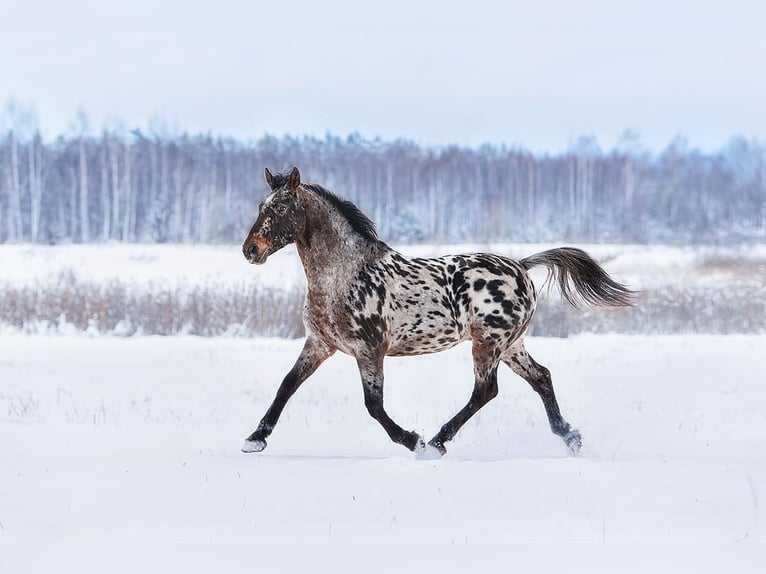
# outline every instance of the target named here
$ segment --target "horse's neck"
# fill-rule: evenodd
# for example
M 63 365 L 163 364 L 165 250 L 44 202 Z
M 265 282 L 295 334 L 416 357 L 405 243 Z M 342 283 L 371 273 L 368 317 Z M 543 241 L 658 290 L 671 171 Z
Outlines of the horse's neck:
M 310 290 L 336 290 L 338 286 L 353 279 L 359 270 L 379 255 L 380 248 L 377 243 L 363 237 L 352 230 L 347 222 L 319 199 L 313 198 L 312 204 L 307 211 L 307 225 L 303 236 L 296 241 L 296 246 L 306 274 Z

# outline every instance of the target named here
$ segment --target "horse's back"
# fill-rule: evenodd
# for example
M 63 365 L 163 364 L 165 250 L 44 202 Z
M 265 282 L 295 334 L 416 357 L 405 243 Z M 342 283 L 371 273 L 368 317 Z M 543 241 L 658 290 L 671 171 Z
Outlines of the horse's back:
M 389 266 L 396 271 L 389 279 L 388 312 L 386 318 L 389 334 L 388 355 L 414 355 L 442 351 L 470 338 L 480 337 L 497 343 L 501 347 L 506 347 L 522 335 L 534 312 L 535 304 L 534 287 L 525 269 L 517 262 L 499 255 L 479 253 L 423 259 L 419 258 L 407 259 L 395 253 Z

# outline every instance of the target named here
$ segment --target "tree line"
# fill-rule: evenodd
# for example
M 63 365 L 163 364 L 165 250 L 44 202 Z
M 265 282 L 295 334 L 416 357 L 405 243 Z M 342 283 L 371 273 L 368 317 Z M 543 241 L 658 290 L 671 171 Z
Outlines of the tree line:
M 701 244 L 728 244 L 766 240 L 766 147 L 757 141 L 735 138 L 717 152 L 701 152 L 679 137 L 660 152 L 649 153 L 630 137 L 611 151 L 602 151 L 592 138 L 581 138 L 561 154 L 532 153 L 517 147 L 485 145 L 480 147 L 427 147 L 408 141 L 369 140 L 355 134 L 348 137 L 263 137 L 251 143 L 209 135 L 175 135 L 109 131 L 96 135 L 84 131 L 46 141 L 37 133 L 25 134 L 11 128 L 0 134 L 0 243 L 159 242 L 238 243 L 255 217 L 257 204 L 266 191 L 262 168 L 280 169 L 298 165 L 305 180 L 317 182 L 357 203 L 377 224 L 381 238 L 390 242 L 587 242 Z

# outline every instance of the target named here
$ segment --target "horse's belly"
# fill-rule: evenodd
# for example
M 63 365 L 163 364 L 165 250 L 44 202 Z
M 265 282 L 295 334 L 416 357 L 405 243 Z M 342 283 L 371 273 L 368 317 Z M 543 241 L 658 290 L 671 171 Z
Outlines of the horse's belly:
M 392 336 L 390 344 L 386 354 L 390 356 L 409 356 L 433 353 L 443 351 L 448 349 L 467 339 L 467 334 L 447 327 L 446 329 L 438 331 L 428 331 L 422 330 L 419 334 L 417 329 L 412 332 L 395 334 Z

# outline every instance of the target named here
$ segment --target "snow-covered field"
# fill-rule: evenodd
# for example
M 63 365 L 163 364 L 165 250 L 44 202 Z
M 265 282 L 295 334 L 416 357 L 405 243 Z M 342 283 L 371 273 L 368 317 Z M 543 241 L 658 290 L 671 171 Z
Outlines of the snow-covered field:
M 553 568 L 573 572 L 761 572 L 766 562 L 766 384 L 766 336 L 642 336 L 583 335 L 567 339 L 531 338 L 527 345 L 533 355 L 551 369 L 564 416 L 584 434 L 584 450 L 574 458 L 549 430 L 540 401 L 526 384 L 506 369 L 500 371 L 501 394 L 464 427 L 441 461 L 424 461 L 392 443 L 365 411 L 353 360 L 340 355 L 332 358 L 295 394 L 263 454 L 242 455 L 238 449 L 269 404 L 282 375 L 289 369 L 302 342 L 274 339 L 47 336 L 0 334 L 0 569 L 1 573 L 40 572 L 545 572 Z M 465 345 L 444 354 L 387 361 L 386 405 L 394 419 L 429 436 L 467 399 L 471 388 L 470 348 Z
M 303 271 L 294 247 L 288 247 L 270 257 L 266 265 L 255 268 L 246 262 L 238 245 L 86 244 L 56 246 L 34 245 L 0 245 L 0 285 L 46 284 L 57 280 L 63 274 L 72 274 L 84 280 L 104 282 L 112 280 L 170 285 L 216 282 L 256 282 L 260 285 L 287 287 L 303 282 Z M 737 274 L 737 269 L 703 264 L 712 260 L 735 260 L 747 264 L 766 265 L 766 245 L 721 248 L 630 245 L 579 245 L 605 264 L 609 271 L 622 281 L 639 288 L 651 288 L 669 284 L 711 282 Z M 488 251 L 521 258 L 558 245 L 540 244 L 497 244 L 436 245 L 410 245 L 397 248 L 406 255 L 425 257 L 456 253 Z M 746 265 L 741 268 L 742 273 L 751 268 Z M 705 273 L 699 273 L 702 265 Z
M 527 348 L 550 369 L 565 417 L 584 434 L 584 450 L 574 458 L 550 431 L 539 398 L 509 370 L 501 368 L 501 394 L 464 427 L 441 461 L 422 461 L 392 442 L 366 412 L 354 362 L 343 356 L 333 357 L 295 394 L 263 454 L 240 454 L 241 441 L 253 430 L 299 350 L 301 340 L 227 337 L 110 337 L 95 329 L 74 329 L 67 316 L 53 329 L 22 328 L 26 315 L 8 317 L 0 327 L 0 574 L 24 572 L 229 572 L 233 571 L 326 572 L 462 572 L 466 571 L 677 572 L 763 571 L 766 566 L 766 521 L 762 507 L 766 496 L 766 335 L 579 336 L 566 339 L 530 338 Z M 69 305 L 91 305 L 103 287 L 170 301 L 202 289 L 197 322 L 219 317 L 201 304 L 207 301 L 226 309 L 225 321 L 263 320 L 226 297 L 259 288 L 295 294 L 305 280 L 293 247 L 273 255 L 266 266 L 248 266 L 237 246 L 77 245 L 51 247 L 0 245 L 0 302 L 14 313 L 28 313 L 20 302 L 70 298 Z M 658 296 L 673 289 L 666 313 L 706 313 L 702 330 L 723 321 L 721 313 L 741 312 L 750 333 L 766 333 L 762 302 L 766 267 L 766 246 L 720 249 L 583 245 L 619 280 Z M 438 355 L 387 361 L 386 405 L 395 420 L 429 437 L 468 399 L 472 385 L 469 346 Z M 416 256 L 491 250 L 521 258 L 551 245 L 404 246 L 403 253 Z M 541 309 L 537 322 L 566 320 L 572 312 Z M 607 323 L 607 311 L 597 310 L 586 321 L 594 327 Z M 108 296 L 92 312 L 112 310 Z M 725 294 L 751 305 L 727 304 Z M 137 305 L 161 314 L 170 308 Z M 707 298 L 678 297 L 688 291 Z
M 136 335 L 272 336 L 295 337 L 303 334 L 300 312 L 305 286 L 303 270 L 293 246 L 272 255 L 266 265 L 254 267 L 246 262 L 238 245 L 217 246 L 108 244 L 52 246 L 0 245 L 0 332 L 52 333 L 85 332 L 92 334 Z M 620 245 L 583 245 L 616 279 L 639 291 L 639 306 L 629 309 L 576 312 L 564 304 L 556 291 L 548 301 L 542 288 L 541 307 L 530 332 L 543 336 L 563 336 L 583 332 L 663 334 L 678 333 L 728 334 L 733 333 L 766 334 L 766 245 L 721 248 Z M 405 246 L 400 250 L 411 256 L 431 256 L 449 253 L 492 251 L 519 259 L 552 246 L 544 245 L 485 244 L 481 245 Z M 545 282 L 545 271 L 537 268 L 531 274 L 539 288 Z

